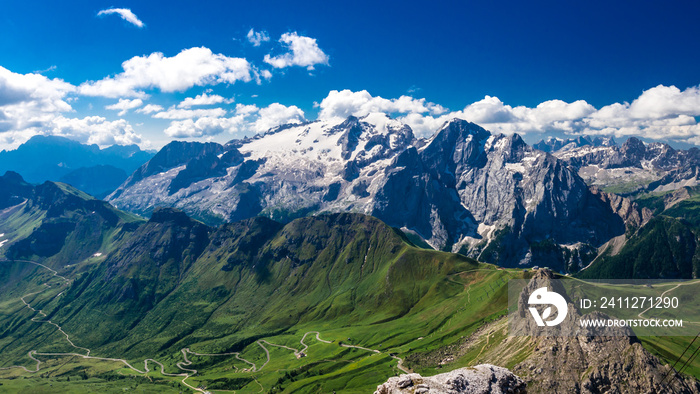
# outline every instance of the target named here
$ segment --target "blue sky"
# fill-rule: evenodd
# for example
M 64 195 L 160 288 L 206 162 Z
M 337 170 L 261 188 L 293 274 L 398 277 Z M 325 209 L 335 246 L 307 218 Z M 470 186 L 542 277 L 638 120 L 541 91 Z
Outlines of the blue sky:
M 548 135 L 562 136 L 584 134 L 614 135 L 620 138 L 633 135 L 680 144 L 700 144 L 700 67 L 700 25 L 695 20 L 700 13 L 699 2 L 489 2 L 292 2 L 88 1 L 63 3 L 27 1 L 4 4 L 0 32 L 0 148 L 11 148 L 36 134 L 55 134 L 97 144 L 134 143 L 157 148 L 173 138 L 223 141 L 257 132 L 281 123 L 333 118 L 382 110 L 407 122 L 421 135 L 430 135 L 447 117 L 462 117 L 497 132 L 519 132 L 531 142 Z

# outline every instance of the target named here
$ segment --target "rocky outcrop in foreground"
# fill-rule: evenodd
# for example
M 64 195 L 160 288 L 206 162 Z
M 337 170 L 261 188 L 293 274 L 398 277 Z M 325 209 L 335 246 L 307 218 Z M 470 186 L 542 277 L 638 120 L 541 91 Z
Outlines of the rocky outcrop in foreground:
M 492 393 L 497 394 L 505 393 L 514 394 L 526 393 L 526 383 L 507 369 L 489 364 L 482 364 L 471 368 L 461 368 L 445 373 L 429 377 L 424 377 L 415 373 L 390 378 L 387 382 L 377 387 L 375 394 L 416 393 L 438 393 L 455 394 L 459 393 L 478 394 Z
M 405 356 L 403 365 L 415 369 L 439 368 L 452 369 L 456 360 L 466 360 L 468 355 L 479 351 L 479 356 L 470 362 L 513 366 L 509 369 L 527 385 L 527 394 L 580 394 L 669 393 L 700 394 L 700 382 L 691 376 L 676 373 L 674 369 L 645 349 L 629 327 L 577 328 L 580 312 L 569 299 L 566 319 L 560 325 L 549 327 L 538 327 L 529 314 L 529 295 L 542 286 L 562 294 L 568 294 L 559 281 L 554 281 L 555 276 L 551 270 L 541 269 L 536 271 L 518 301 L 517 308 L 511 308 L 511 316 L 485 324 L 463 340 L 425 353 L 415 353 Z M 605 319 L 610 318 L 596 311 L 589 314 L 592 319 Z M 672 367 L 680 369 L 683 362 Z M 388 390 L 384 393 L 402 392 Z M 687 353 L 682 360 L 687 360 Z M 500 341 L 493 338 L 504 338 Z M 548 306 L 542 305 L 543 310 Z
M 685 393 L 689 394 L 700 393 L 700 383 L 692 377 L 679 375 L 669 366 L 647 351 L 629 327 L 579 328 L 576 323 L 581 315 L 573 303 L 568 301 L 568 311 L 565 321 L 558 326 L 533 329 L 535 323 L 529 318 L 519 320 L 510 327 L 509 335 L 538 332 L 547 334 L 533 337 L 534 350 L 528 358 L 513 367 L 513 371 L 527 381 L 529 393 L 585 393 L 589 394 L 608 393 Z M 537 271 L 521 294 L 518 304 L 518 314 L 525 314 L 528 307 L 527 295 L 544 286 L 562 294 L 567 293 L 550 270 L 542 269 Z M 587 315 L 592 319 L 606 319 L 610 317 L 599 312 L 593 312 Z M 494 354 L 504 353 L 503 349 L 495 348 Z

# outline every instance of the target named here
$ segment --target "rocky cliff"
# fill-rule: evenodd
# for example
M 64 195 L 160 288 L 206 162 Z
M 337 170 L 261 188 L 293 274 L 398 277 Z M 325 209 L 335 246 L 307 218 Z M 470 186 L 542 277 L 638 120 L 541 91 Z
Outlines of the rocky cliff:
M 487 364 L 483 364 L 470 368 L 462 368 L 446 373 L 425 377 L 415 373 L 389 378 L 387 382 L 377 387 L 376 394 L 427 393 L 452 394 L 523 394 L 527 392 L 525 382 L 505 368 Z
M 698 185 L 700 161 L 700 151 L 697 147 L 686 150 L 674 149 L 668 144 L 657 142 L 647 144 L 632 136 L 623 145 L 619 146 L 613 144 L 603 145 L 588 144 L 578 145 L 571 144 L 557 149 L 552 149 L 552 153 L 568 165 L 577 170 L 582 177 L 589 183 L 604 186 L 616 186 L 619 191 L 626 193 L 632 193 L 640 191 L 666 191 L 673 190 L 686 186 L 694 186 Z M 544 141 L 534 145 L 543 147 L 547 145 Z
M 700 383 L 693 379 L 675 374 L 669 365 L 665 365 L 657 358 L 644 349 L 629 327 L 582 328 L 576 324 L 581 314 L 570 300 L 567 300 L 568 313 L 563 323 L 558 326 L 538 328 L 539 332 L 544 329 L 548 330 L 546 335 L 534 337 L 532 354 L 524 361 L 514 367 L 513 371 L 525 380 L 531 393 L 571 392 L 588 393 L 660 392 L 695 393 L 700 392 Z M 553 282 L 554 276 L 550 270 L 538 270 L 523 291 L 518 303 L 518 310 L 521 315 L 527 313 L 527 295 L 531 294 L 538 288 L 545 286 L 561 294 L 567 294 L 557 282 Z M 530 318 L 520 320 L 515 326 L 511 326 L 511 335 L 518 335 L 519 330 L 523 332 L 533 332 L 534 322 Z M 606 319 L 610 317 L 598 312 L 594 312 L 589 315 L 593 318 Z
M 597 247 L 625 231 L 625 222 L 599 194 L 592 193 L 582 179 L 562 161 L 551 155 L 528 146 L 520 136 L 493 135 L 477 125 L 456 118 L 447 122 L 429 139 L 416 139 L 408 126 L 377 112 L 362 118 L 350 117 L 344 120 L 324 121 L 280 127 L 255 137 L 232 141 L 226 145 L 172 142 L 129 178 L 108 200 L 117 207 L 148 215 L 157 206 L 177 207 L 210 224 L 239 220 L 260 215 L 281 221 L 321 212 L 359 212 L 376 216 L 393 226 L 418 235 L 434 248 L 461 252 L 475 258 L 505 266 L 544 265 L 561 270 L 578 270 L 589 262 Z

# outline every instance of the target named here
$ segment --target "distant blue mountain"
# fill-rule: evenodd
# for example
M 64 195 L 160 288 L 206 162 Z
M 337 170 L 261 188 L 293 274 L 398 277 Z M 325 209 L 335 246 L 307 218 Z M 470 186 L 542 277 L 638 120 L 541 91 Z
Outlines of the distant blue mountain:
M 141 150 L 137 145 L 120 146 L 116 145 L 103 149 L 96 145 L 86 145 L 63 137 L 53 136 L 35 136 L 15 150 L 9 151 L 0 151 L 0 174 L 10 171 L 18 172 L 27 182 L 36 184 L 48 181 L 59 181 L 68 183 L 88 193 L 98 196 L 103 196 L 117 187 L 130 174 L 153 157 L 155 152 Z
M 108 165 L 98 165 L 90 167 L 82 167 L 71 172 L 61 177 L 59 181 L 70 185 L 93 196 L 101 199 L 105 197 L 117 188 L 127 179 L 128 175 L 123 169 Z

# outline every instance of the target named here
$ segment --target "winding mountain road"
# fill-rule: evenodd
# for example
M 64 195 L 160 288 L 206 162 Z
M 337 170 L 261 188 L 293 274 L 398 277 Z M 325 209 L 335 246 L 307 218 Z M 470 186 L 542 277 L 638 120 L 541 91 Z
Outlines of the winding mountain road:
M 673 287 L 663 292 L 659 297 L 662 298 L 668 293 L 680 287 L 680 286 L 684 286 L 696 284 L 700 283 L 700 281 L 695 281 L 689 282 L 691 281 L 688 282 L 680 283 Z M 653 306 L 650 306 L 650 307 L 639 313 L 638 316 L 639 318 L 643 318 L 643 314 L 653 308 Z
M 87 360 L 121 363 L 127 368 L 138 374 L 148 377 L 148 373 L 152 371 L 149 367 L 150 362 L 160 367 L 159 373 L 164 376 L 173 377 L 181 377 L 180 382 L 190 389 L 198 392 L 207 393 L 203 388 L 193 386 L 185 380 L 199 373 L 196 369 L 190 368 L 192 361 L 188 359 L 188 354 L 203 357 L 233 356 L 238 360 L 250 365 L 250 368 L 240 370 L 240 372 L 259 372 L 271 361 L 270 353 L 264 344 L 290 350 L 298 357 L 305 355 L 309 347 L 305 342 L 308 335 L 313 334 L 318 342 L 330 344 L 334 342 L 321 339 L 319 331 L 310 331 L 305 333 L 299 341 L 303 348 L 298 349 L 283 345 L 276 344 L 263 339 L 257 340 L 256 343 L 262 348 L 266 355 L 266 361 L 258 368 L 256 364 L 242 357 L 240 352 L 217 353 L 211 354 L 194 352 L 187 348 L 180 349 L 184 361 L 176 363 L 176 367 L 183 372 L 179 373 L 169 373 L 165 371 L 165 366 L 160 362 L 152 358 L 145 358 L 143 370 L 138 369 L 125 359 L 119 358 L 91 356 L 91 349 L 76 345 L 60 325 L 50 320 L 37 320 L 41 318 L 37 316 L 30 318 L 31 322 L 41 323 L 47 323 L 55 327 L 63 335 L 70 346 L 86 353 L 66 352 L 38 352 L 32 349 L 27 354 L 30 359 L 36 362 L 36 368 L 32 370 L 24 366 L 16 365 L 0 368 L 0 370 L 21 369 L 28 373 L 38 373 L 43 362 L 35 356 L 54 357 L 77 357 Z M 46 291 L 52 287 L 48 281 L 43 283 L 44 289 L 26 294 L 19 298 L 27 308 L 44 318 L 48 315 L 41 310 L 36 309 L 25 299 Z M 55 270 L 43 264 L 27 260 L 19 260 L 9 261 L 5 260 L 0 262 L 28 263 L 41 267 L 51 272 L 53 276 L 63 280 L 62 287 L 66 287 L 73 281 L 62 276 Z M 354 348 L 380 354 L 381 351 L 360 346 L 341 343 L 340 346 L 348 348 Z M 402 365 L 403 360 L 392 353 L 388 355 L 397 361 L 397 367 L 402 371 L 408 373 L 411 372 Z M 255 382 L 261 387 L 261 393 L 265 388 L 254 378 Z M 64 293 L 60 292 L 55 298 Z
M 304 341 L 306 338 L 308 334 L 312 334 L 315 333 L 317 341 L 329 344 L 333 343 L 331 342 L 333 341 L 322 340 L 320 337 L 320 333 L 317 331 L 312 331 L 305 333 L 300 342 L 303 347 L 300 352 L 305 354 L 309 346 L 304 343 Z

